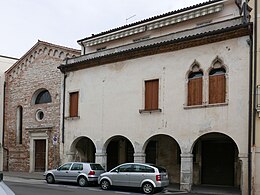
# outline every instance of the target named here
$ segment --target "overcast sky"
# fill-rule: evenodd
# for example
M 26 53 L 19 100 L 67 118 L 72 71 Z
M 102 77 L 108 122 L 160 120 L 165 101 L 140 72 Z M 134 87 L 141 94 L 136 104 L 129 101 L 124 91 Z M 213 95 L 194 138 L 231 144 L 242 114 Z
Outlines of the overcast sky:
M 46 41 L 52 43 L 77 49 L 80 49 L 77 40 L 90 36 L 91 34 L 95 34 L 138 21 L 168 12 L 203 2 L 208 0 L 0 0 L 0 16 L 1 20 L 0 27 L 0 55 L 19 58 L 25 54 L 38 40 Z

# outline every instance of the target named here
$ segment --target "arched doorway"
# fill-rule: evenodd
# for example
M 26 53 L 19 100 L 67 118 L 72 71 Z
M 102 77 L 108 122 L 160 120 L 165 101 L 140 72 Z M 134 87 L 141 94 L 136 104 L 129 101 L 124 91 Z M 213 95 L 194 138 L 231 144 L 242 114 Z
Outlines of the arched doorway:
M 107 143 L 106 154 L 107 152 L 107 171 L 122 163 L 129 162 L 134 162 L 134 155 L 133 157 L 134 152 L 134 148 L 131 142 L 126 138 L 122 136 L 117 136 L 110 138 Z
M 95 157 L 96 149 L 94 144 L 92 140 L 86 137 L 80 137 L 75 140 L 74 141 L 72 145 L 72 150 L 75 154 L 74 159 L 74 161 L 85 162 L 95 162 Z
M 196 184 L 221 185 L 230 186 L 234 186 L 238 187 L 240 184 L 241 166 L 238 157 L 238 149 L 236 144 L 231 138 L 226 135 L 219 133 L 210 133 L 202 136 L 196 141 L 193 150 L 193 183 Z
M 145 145 L 146 163 L 152 163 L 166 168 L 168 172 L 169 176 L 170 183 L 180 183 L 180 165 L 181 161 L 180 156 L 181 151 L 178 143 L 171 137 L 167 135 L 161 135 L 156 135 L 147 140 L 146 144 Z

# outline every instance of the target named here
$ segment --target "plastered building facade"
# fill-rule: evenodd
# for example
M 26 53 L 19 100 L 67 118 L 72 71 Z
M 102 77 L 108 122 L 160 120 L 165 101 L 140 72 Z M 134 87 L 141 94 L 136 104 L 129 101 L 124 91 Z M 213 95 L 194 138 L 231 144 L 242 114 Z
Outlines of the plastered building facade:
M 117 165 L 124 162 L 146 162 L 153 163 L 166 167 L 169 173 L 171 183 L 179 183 L 182 190 L 190 191 L 193 185 L 207 184 L 212 185 L 225 185 L 239 188 L 242 194 L 248 194 L 248 128 L 250 68 L 250 24 L 245 12 L 241 12 L 241 7 L 232 0 L 214 0 L 190 7 L 160 15 L 152 18 L 94 35 L 78 41 L 82 48 L 82 56 L 69 59 L 59 67 L 64 74 L 63 86 L 64 92 L 62 120 L 64 124 L 61 129 L 62 135 L 61 155 L 63 162 L 75 160 L 86 161 L 94 161 L 100 163 L 108 170 Z

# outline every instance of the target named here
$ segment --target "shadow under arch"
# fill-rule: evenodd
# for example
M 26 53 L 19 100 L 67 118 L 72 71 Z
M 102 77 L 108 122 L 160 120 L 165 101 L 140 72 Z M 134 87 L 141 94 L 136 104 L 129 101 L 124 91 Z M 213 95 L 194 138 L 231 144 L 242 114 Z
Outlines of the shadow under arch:
M 193 161 L 193 184 L 196 185 L 204 184 L 209 185 L 220 185 L 238 187 L 240 186 L 241 170 L 241 163 L 238 157 L 239 152 L 238 147 L 234 140 L 229 136 L 225 134 L 217 132 L 212 132 L 200 136 L 194 143 L 192 147 Z
M 156 134 L 158 135 L 154 135 L 148 139 L 145 143 L 143 147 L 143 151 L 144 151 L 146 155 L 145 160 L 146 163 L 152 163 L 166 168 L 168 172 L 169 176 L 170 183 L 180 183 L 180 172 L 181 160 L 180 156 L 181 150 L 179 145 L 177 141 L 172 137 L 168 135 L 164 134 Z
M 90 138 L 83 136 L 76 138 L 72 143 L 70 149 L 70 150 L 73 154 L 74 152 L 73 161 L 84 162 L 95 162 L 95 158 L 96 148 L 94 143 Z
M 103 150 L 106 151 L 107 157 L 107 171 L 111 170 L 111 169 L 120 164 L 128 162 L 134 162 L 134 149 L 133 145 L 129 139 L 121 135 L 117 135 L 110 138 L 105 142 Z

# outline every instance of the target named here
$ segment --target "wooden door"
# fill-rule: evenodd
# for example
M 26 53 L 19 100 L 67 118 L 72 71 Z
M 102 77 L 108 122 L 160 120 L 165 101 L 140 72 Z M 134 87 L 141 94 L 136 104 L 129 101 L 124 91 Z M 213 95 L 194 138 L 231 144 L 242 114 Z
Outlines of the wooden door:
M 45 171 L 46 154 L 46 140 L 35 140 L 35 171 L 38 172 Z

